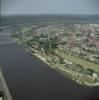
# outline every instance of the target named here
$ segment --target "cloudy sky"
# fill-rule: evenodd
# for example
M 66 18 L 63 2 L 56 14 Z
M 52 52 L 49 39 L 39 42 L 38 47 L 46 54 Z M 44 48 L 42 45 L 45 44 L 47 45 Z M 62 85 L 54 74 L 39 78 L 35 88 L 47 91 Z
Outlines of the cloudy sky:
M 5 14 L 3 15 L 10 14 L 8 15 L 13 14 L 99 14 L 99 0 L 1 0 L 1 10 L 2 14 Z

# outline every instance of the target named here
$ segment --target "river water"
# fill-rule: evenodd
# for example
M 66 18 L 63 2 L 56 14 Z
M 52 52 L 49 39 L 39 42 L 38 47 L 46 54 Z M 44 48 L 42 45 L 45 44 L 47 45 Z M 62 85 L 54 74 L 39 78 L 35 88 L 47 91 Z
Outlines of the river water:
M 97 98 L 99 95 L 99 87 L 88 87 L 82 86 L 65 77 L 58 72 L 57 72 L 53 69 L 52 69 L 47 65 L 37 58 L 33 56 L 32 56 L 21 47 L 14 43 L 8 43 L 2 44 L 5 42 L 11 41 L 7 36 L 7 34 L 10 32 L 8 31 L 4 31 L 0 32 L 0 66 L 1 68 L 7 84 L 13 99 L 14 100 L 99 100 L 99 99 L 94 99 Z

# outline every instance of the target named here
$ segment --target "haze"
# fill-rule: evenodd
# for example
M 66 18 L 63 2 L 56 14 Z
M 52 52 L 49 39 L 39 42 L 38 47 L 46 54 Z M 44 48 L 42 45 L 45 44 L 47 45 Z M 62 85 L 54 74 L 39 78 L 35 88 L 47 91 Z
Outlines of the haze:
M 2 15 L 6 15 L 19 14 L 99 14 L 99 0 L 1 0 L 1 11 Z

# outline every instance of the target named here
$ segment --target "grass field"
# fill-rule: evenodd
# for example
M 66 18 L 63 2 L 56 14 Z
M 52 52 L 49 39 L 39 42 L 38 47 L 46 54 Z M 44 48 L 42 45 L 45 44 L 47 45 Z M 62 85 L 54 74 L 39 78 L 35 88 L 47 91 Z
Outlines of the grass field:
M 77 64 L 79 64 L 86 68 L 91 68 L 95 70 L 97 72 L 99 72 L 99 65 L 85 60 L 83 59 L 78 58 L 70 55 L 70 54 L 63 53 L 63 51 L 56 51 L 58 55 L 60 55 L 65 59 Z

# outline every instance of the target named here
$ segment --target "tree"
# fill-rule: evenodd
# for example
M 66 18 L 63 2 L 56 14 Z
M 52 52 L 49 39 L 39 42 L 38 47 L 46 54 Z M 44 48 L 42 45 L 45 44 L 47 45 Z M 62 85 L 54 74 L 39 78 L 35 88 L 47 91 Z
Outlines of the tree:
M 78 72 L 79 72 L 83 73 L 84 71 L 83 67 L 81 66 L 83 65 L 78 64 L 76 65 Z
M 93 69 L 87 68 L 86 71 L 86 73 L 90 75 L 91 77 L 95 71 Z
M 60 64 L 64 64 L 65 63 L 63 57 L 59 56 L 59 62 Z

